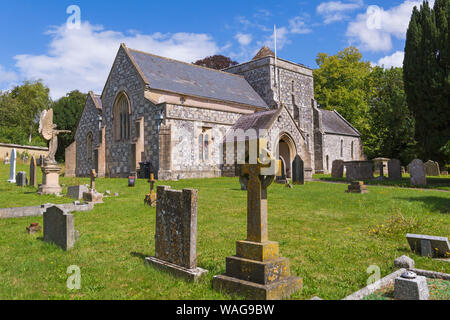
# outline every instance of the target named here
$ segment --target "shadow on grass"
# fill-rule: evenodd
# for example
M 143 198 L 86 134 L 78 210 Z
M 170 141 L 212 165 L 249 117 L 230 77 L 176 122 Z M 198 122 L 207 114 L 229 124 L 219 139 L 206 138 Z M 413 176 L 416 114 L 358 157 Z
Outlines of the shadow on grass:
M 133 257 L 135 257 L 141 259 L 144 263 L 145 261 L 146 258 L 151 256 L 152 255 L 147 255 L 140 253 L 136 252 L 132 252 L 129 254 Z
M 405 200 L 415 202 L 420 202 L 424 203 L 426 207 L 433 211 L 438 211 L 444 214 L 449 214 L 450 212 L 450 202 L 448 198 L 433 196 L 426 196 L 422 197 L 418 197 L 400 198 L 396 198 L 400 200 Z

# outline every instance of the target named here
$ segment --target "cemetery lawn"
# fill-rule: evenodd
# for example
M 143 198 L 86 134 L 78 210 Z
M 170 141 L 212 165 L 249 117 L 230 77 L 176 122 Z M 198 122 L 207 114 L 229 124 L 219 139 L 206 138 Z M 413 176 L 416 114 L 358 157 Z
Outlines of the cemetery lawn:
M 42 217 L 0 220 L 0 299 L 207 299 L 211 300 L 239 298 L 212 290 L 212 277 L 225 272 L 225 257 L 235 254 L 235 242 L 246 238 L 246 192 L 241 191 L 237 177 L 157 183 L 171 186 L 175 189 L 194 188 L 199 189 L 198 222 L 198 266 L 210 271 L 200 283 L 190 284 L 144 264 L 144 257 L 154 255 L 155 209 L 144 206 L 144 197 L 150 187 L 145 180 L 138 180 L 135 188 L 127 188 L 127 179 L 96 179 L 97 191 L 119 192 L 120 196 L 107 198 L 92 211 L 75 213 L 75 227 L 82 235 L 72 251 L 65 252 L 54 245 L 41 241 L 42 233 L 29 236 L 24 228 L 34 221 L 42 224 Z M 417 256 L 410 252 L 405 236 L 407 232 L 443 236 L 450 236 L 450 192 L 369 186 L 369 194 L 346 194 L 347 185 L 311 182 L 291 189 L 275 184 L 269 187 L 269 239 L 279 242 L 281 255 L 290 258 L 291 272 L 303 278 L 305 288 L 293 295 L 291 299 L 309 299 L 316 296 L 326 299 L 340 299 L 366 286 L 370 275 L 365 271 L 372 265 L 380 266 L 381 278 L 393 272 L 393 259 L 405 254 L 416 260 L 416 268 L 450 273 L 450 263 Z M 0 164 L 0 207 L 37 205 L 49 202 L 55 203 L 72 202 L 68 198 L 39 197 L 33 187 L 21 188 L 7 183 L 10 167 Z M 81 290 L 67 290 L 67 268 L 72 265 L 81 267 Z M 61 182 L 64 186 L 89 183 L 89 178 L 62 178 Z M 29 172 L 28 166 L 19 164 L 17 170 Z
M 450 191 L 450 176 L 443 176 L 435 177 L 427 176 L 427 185 L 417 186 L 411 185 L 410 180 L 409 174 L 404 174 L 401 180 L 370 180 L 363 180 L 366 185 L 375 185 L 397 187 L 407 188 L 426 189 L 434 189 L 439 190 Z M 321 181 L 336 182 L 346 182 L 350 183 L 350 181 L 345 178 L 333 178 L 329 173 L 328 175 L 322 174 L 317 174 L 312 177 Z

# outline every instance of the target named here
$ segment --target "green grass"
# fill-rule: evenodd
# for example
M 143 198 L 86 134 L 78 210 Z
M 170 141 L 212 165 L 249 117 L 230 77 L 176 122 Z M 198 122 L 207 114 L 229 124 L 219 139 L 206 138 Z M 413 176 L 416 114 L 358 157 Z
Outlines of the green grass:
M 57 247 L 39 240 L 42 234 L 28 235 L 24 229 L 32 222 L 42 223 L 42 217 L 0 220 L 0 299 L 229 299 L 234 297 L 212 290 L 212 276 L 225 272 L 225 257 L 235 254 L 235 242 L 246 238 L 246 193 L 241 191 L 237 177 L 157 183 L 169 185 L 175 189 L 194 188 L 199 190 L 198 220 L 198 266 L 210 271 L 205 279 L 196 284 L 186 283 L 165 273 L 144 265 L 143 257 L 154 255 L 155 208 L 144 207 L 143 201 L 149 187 L 146 181 L 138 180 L 135 188 L 127 188 L 127 179 L 96 179 L 96 188 L 101 192 L 108 190 L 120 193 L 119 197 L 106 198 L 104 204 L 97 205 L 93 211 L 74 213 L 76 229 L 80 232 L 81 238 L 72 251 L 64 252 Z M 405 236 L 407 232 L 446 236 L 450 234 L 450 193 L 439 191 L 376 187 L 369 187 L 370 192 L 364 195 L 344 193 L 348 185 L 313 182 L 290 189 L 274 183 L 269 189 L 269 239 L 280 243 L 280 254 L 290 259 L 292 272 L 304 279 L 304 289 L 293 295 L 291 299 L 308 299 L 316 295 L 324 299 L 340 299 L 366 286 L 369 275 L 365 272 L 370 265 L 379 265 L 383 277 L 393 271 L 393 260 L 405 253 L 415 259 L 417 268 L 450 273 L 450 263 L 416 256 L 410 252 Z M 36 196 L 34 187 L 20 188 L 7 183 L 9 168 L 0 163 L 0 207 L 22 206 L 52 202 L 71 202 L 65 198 Z M 69 291 L 66 286 L 66 270 L 71 264 L 81 267 L 82 287 L 80 291 Z M 63 177 L 60 182 L 67 186 L 78 183 L 88 183 L 89 179 L 68 179 Z M 29 172 L 27 167 L 19 165 L 17 169 Z
M 430 300 L 450 300 L 450 281 L 439 279 L 427 279 L 427 282 L 430 295 Z M 372 294 L 365 297 L 364 300 L 394 300 L 394 284 L 391 285 L 376 291 Z
M 411 186 L 409 174 L 404 174 L 401 180 L 368 180 L 370 179 L 363 180 L 365 184 L 370 185 L 376 185 L 385 186 L 406 188 L 427 189 L 434 189 L 439 190 L 450 191 L 450 176 L 445 176 L 433 177 L 427 176 L 427 185 L 422 185 L 418 186 L 412 185 Z M 323 181 L 334 182 L 350 182 L 350 180 L 343 178 L 333 178 L 329 173 L 328 175 L 322 174 L 317 174 L 313 176 L 314 179 L 318 179 Z

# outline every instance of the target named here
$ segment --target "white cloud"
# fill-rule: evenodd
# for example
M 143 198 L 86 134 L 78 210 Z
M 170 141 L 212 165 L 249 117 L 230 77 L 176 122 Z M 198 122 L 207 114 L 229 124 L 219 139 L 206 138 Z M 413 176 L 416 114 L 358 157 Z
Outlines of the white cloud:
M 104 29 L 102 26 L 93 26 L 88 22 L 84 22 L 80 29 L 68 29 L 65 25 L 54 28 L 47 33 L 51 38 L 47 54 L 33 55 L 24 54 L 15 56 L 16 66 L 20 72 L 21 77 L 29 80 L 42 79 L 51 90 L 52 99 L 58 98 L 70 91 L 76 89 L 86 92 L 90 90 L 101 93 L 120 44 L 125 43 L 128 47 L 187 62 L 192 62 L 217 53 L 219 48 L 212 38 L 206 34 L 183 33 L 165 34 L 160 33 L 148 34 L 133 32 L 128 34 Z
M 312 32 L 312 29 L 308 28 L 303 18 L 299 16 L 298 16 L 289 20 L 289 28 L 290 33 L 297 34 L 307 34 Z
M 355 0 L 353 1 L 344 3 L 341 1 L 334 1 L 324 2 L 320 3 L 316 9 L 317 13 L 323 16 L 325 24 L 329 24 L 338 21 L 344 20 L 348 18 L 346 12 L 353 11 L 362 7 L 364 2 L 361 0 Z
M 403 51 L 397 51 L 393 54 L 380 59 L 376 65 L 381 66 L 385 68 L 398 67 L 403 67 L 404 53 Z
M 414 6 L 420 6 L 423 0 L 406 0 L 401 4 L 386 10 L 376 6 L 369 6 L 366 12 L 357 16 L 355 21 L 353 21 L 349 24 L 346 35 L 357 43 L 363 50 L 376 51 L 388 51 L 392 49 L 392 38 L 405 39 L 407 30 L 412 12 Z M 434 1 L 430 0 L 430 4 L 433 5 Z
M 242 46 L 248 46 L 252 41 L 252 35 L 250 34 L 237 33 L 235 37 L 235 38 L 239 43 Z

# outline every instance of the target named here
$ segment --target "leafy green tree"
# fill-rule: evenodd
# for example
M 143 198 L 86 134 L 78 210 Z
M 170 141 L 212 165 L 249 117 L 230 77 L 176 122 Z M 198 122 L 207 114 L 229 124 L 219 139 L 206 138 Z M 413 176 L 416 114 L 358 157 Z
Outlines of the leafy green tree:
M 193 64 L 213 69 L 220 70 L 233 66 L 238 64 L 238 62 L 234 61 L 230 58 L 222 55 L 213 55 L 215 56 L 210 56 L 198 61 L 194 62 Z
M 442 147 L 450 138 L 450 110 L 449 106 L 450 92 L 450 42 L 449 38 L 450 0 L 436 0 L 432 10 L 426 0 L 420 8 L 414 7 L 408 29 L 405 47 L 404 70 L 404 76 L 405 90 L 408 106 L 415 118 L 415 135 L 419 149 L 419 156 L 425 160 L 432 159 L 442 163 L 449 163 L 449 156 L 442 151 Z
M 40 112 L 45 109 L 48 109 L 51 103 L 49 95 L 49 89 L 40 81 L 31 82 L 27 81 L 21 85 L 14 88 L 9 92 L 3 92 L 0 96 L 0 140 L 8 143 L 27 144 L 31 144 L 44 145 L 43 140 L 39 137 L 38 130 L 38 121 Z
M 369 118 L 370 129 L 365 141 L 366 151 L 366 155 L 370 158 L 381 156 L 400 159 L 403 164 L 407 164 L 415 157 L 414 122 L 414 118 L 407 106 L 403 82 L 403 73 L 401 68 L 396 68 L 386 69 L 379 67 L 375 67 L 370 75 L 370 80 L 373 87 L 373 93 L 369 102 Z
M 321 107 L 328 110 L 336 110 L 362 133 L 364 139 L 369 133 L 369 124 L 368 117 L 370 97 L 372 93 L 372 89 L 370 86 L 369 76 L 372 70 L 370 63 L 362 60 L 362 56 L 356 47 L 350 47 L 339 52 L 335 55 L 330 55 L 323 53 L 319 53 L 316 60 L 319 67 L 313 71 L 315 87 L 315 98 Z
M 54 123 L 58 125 L 58 130 L 70 130 L 72 133 L 62 134 L 58 135 L 58 147 L 56 155 L 56 159 L 59 161 L 64 160 L 65 150 L 74 140 L 75 131 L 82 114 L 83 109 L 87 98 L 87 95 L 76 90 L 69 93 L 65 96 L 56 101 L 53 105 L 54 113 Z

